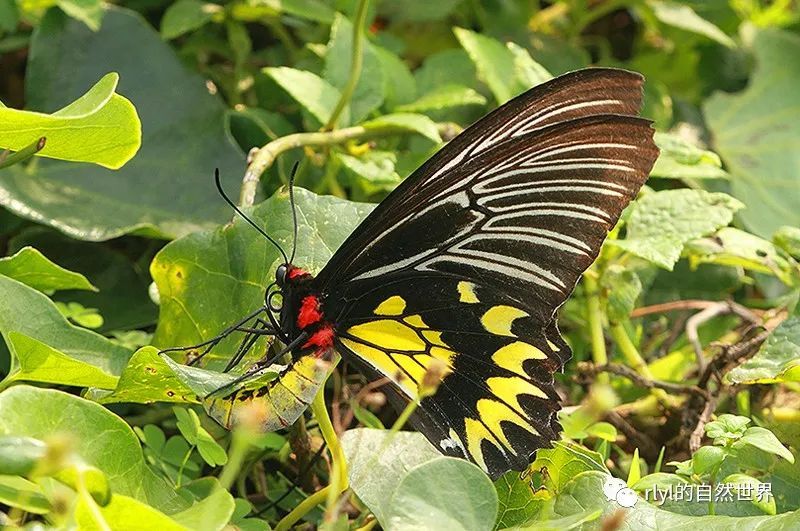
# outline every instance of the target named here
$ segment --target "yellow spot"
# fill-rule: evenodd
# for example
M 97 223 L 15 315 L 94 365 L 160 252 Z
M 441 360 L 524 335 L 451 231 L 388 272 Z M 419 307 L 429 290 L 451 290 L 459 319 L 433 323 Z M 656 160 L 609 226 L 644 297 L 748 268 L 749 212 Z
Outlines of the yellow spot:
M 456 355 L 455 352 L 451 351 L 451 350 L 439 347 L 431 347 L 430 353 L 433 357 L 437 358 L 444 362 L 448 367 L 452 368 L 452 363 Z
M 386 315 L 395 316 L 402 315 L 406 306 L 406 302 L 401 296 L 392 296 L 381 303 L 374 311 L 375 314 L 380 315 Z
M 515 408 L 516 412 L 524 416 L 524 412 L 519 402 L 519 395 L 530 395 L 547 399 L 547 395 L 538 387 L 526 380 L 517 376 L 512 377 L 492 377 L 487 379 L 487 384 L 492 393 L 509 405 Z
M 493 355 L 492 359 L 497 365 L 508 370 L 526 377 L 528 376 L 523 367 L 523 362 L 530 359 L 547 359 L 546 354 L 534 346 L 524 342 L 516 341 L 498 349 Z
M 483 440 L 487 440 L 493 444 L 502 451 L 501 445 L 488 429 L 478 420 L 470 418 L 465 418 L 465 427 L 467 442 L 467 451 L 473 459 L 484 471 L 488 471 L 483 455 L 481 445 Z
M 449 347 L 441 338 L 442 332 L 435 331 L 429 330 L 423 330 L 422 334 L 425 339 L 432 344 L 443 347 Z
M 374 367 L 380 372 L 398 385 L 410 398 L 416 398 L 417 394 L 417 385 L 409 379 L 386 353 L 380 350 L 345 338 L 340 338 L 343 344 Z
M 559 352 L 560 348 L 555 344 L 549 340 L 547 340 L 547 343 L 550 348 L 553 352 Z
M 405 371 L 410 378 L 418 385 L 421 383 L 426 371 L 426 367 L 424 367 L 415 361 L 411 356 L 395 353 L 392 357 Z
M 425 324 L 420 315 L 415 314 L 404 318 L 403 320 L 407 323 L 417 328 L 427 328 L 429 327 Z
M 540 434 L 522 417 L 505 404 L 494 400 L 486 399 L 480 399 L 477 403 L 476 407 L 482 421 L 506 448 L 516 455 L 516 453 L 507 438 L 501 426 L 501 422 L 511 422 L 536 435 Z
M 367 343 L 377 345 L 390 351 L 422 351 L 426 350 L 426 346 L 424 342 L 418 335 L 414 329 L 400 322 L 392 320 L 376 320 L 351 327 L 347 330 L 347 334 L 357 337 Z
M 458 291 L 460 296 L 459 301 L 466 303 L 478 303 L 479 301 L 475 293 L 475 284 L 468 282 L 464 281 L 460 281 L 457 286 Z
M 482 316 L 481 323 L 488 332 L 498 335 L 505 336 L 514 336 L 511 330 L 512 325 L 515 319 L 530 316 L 525 311 L 509 306 L 503 305 L 499 305 L 491 308 Z

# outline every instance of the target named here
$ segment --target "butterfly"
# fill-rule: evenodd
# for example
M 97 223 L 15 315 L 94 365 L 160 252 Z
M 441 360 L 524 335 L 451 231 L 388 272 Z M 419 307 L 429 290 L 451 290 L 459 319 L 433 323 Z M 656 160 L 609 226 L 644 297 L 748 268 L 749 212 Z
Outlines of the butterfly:
M 420 400 L 411 422 L 441 453 L 470 460 L 494 478 L 509 470 L 525 470 L 539 448 L 549 447 L 561 431 L 556 415 L 561 405 L 553 380 L 572 355 L 558 330 L 555 313 L 571 294 L 580 276 L 594 261 L 607 234 L 644 183 L 658 155 L 650 121 L 639 117 L 644 79 L 634 72 L 594 67 L 562 75 L 529 90 L 488 114 L 448 143 L 387 196 L 350 235 L 316 277 L 284 253 L 273 284 L 267 289 L 264 306 L 217 337 L 239 330 L 248 333 L 230 367 L 260 335 L 275 335 L 286 347 L 277 355 L 256 364 L 245 377 L 279 366 L 278 377 L 261 386 L 227 387 L 206 401 L 207 412 L 227 428 L 249 421 L 265 431 L 289 426 L 303 413 L 328 375 L 333 351 L 370 378 L 386 381 L 382 389 L 397 407 Z M 436 392 L 420 394 L 420 386 L 433 376 Z M 273 366 L 284 352 L 292 354 L 288 365 Z

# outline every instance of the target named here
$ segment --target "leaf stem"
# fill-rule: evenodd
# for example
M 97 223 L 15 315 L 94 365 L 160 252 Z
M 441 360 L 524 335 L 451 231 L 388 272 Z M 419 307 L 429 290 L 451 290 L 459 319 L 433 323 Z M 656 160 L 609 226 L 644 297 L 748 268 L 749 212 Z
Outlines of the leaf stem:
M 343 111 L 348 104 L 354 93 L 360 77 L 363 64 L 363 45 L 365 28 L 365 24 L 369 0 L 359 0 L 356 10 L 355 19 L 353 25 L 352 48 L 352 56 L 348 81 L 341 91 L 341 95 L 324 129 L 329 130 L 335 129 L 338 121 Z
M 645 378 L 652 381 L 653 377 L 645 361 L 640 354 L 630 338 L 623 324 L 616 323 L 611 326 L 611 334 L 626 362 L 632 369 Z M 669 402 L 669 398 L 665 390 L 653 387 L 650 391 L 658 401 L 665 404 Z
M 595 365 L 606 365 L 608 360 L 602 321 L 603 314 L 601 309 L 599 287 L 598 282 L 591 272 L 587 272 L 583 277 L 586 291 L 587 307 L 587 317 L 589 322 L 589 326 L 592 348 L 592 358 Z M 608 374 L 597 374 L 597 382 L 604 384 L 608 384 L 609 380 Z
M 343 450 L 337 435 L 334 429 L 325 405 L 324 390 L 324 386 L 321 386 L 311 406 L 312 412 L 317 421 L 321 433 L 331 453 L 332 465 L 330 484 L 333 488 L 329 491 L 327 499 L 326 520 L 328 512 L 332 511 L 335 506 L 338 495 L 348 488 L 347 466 Z
M 41 137 L 33 143 L 18 151 L 12 154 L 7 151 L 0 153 L 0 169 L 2 169 L 27 160 L 43 149 L 46 143 L 46 137 Z
M 360 140 L 377 138 L 397 134 L 408 134 L 414 132 L 405 128 L 394 125 L 381 125 L 373 127 L 354 126 L 333 131 L 296 133 L 281 137 L 271 141 L 256 151 L 252 157 L 244 176 L 239 199 L 240 206 L 250 206 L 254 204 L 259 181 L 263 173 L 274 163 L 278 156 L 289 150 L 306 146 L 330 146 L 343 144 L 351 140 Z M 440 133 L 446 135 L 453 132 L 454 127 L 460 130 L 460 126 L 450 123 L 437 124 Z

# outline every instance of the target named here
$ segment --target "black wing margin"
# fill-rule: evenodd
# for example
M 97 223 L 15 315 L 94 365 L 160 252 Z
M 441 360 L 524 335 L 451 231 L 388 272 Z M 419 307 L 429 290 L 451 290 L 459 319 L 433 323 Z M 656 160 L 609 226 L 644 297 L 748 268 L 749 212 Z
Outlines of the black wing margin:
M 557 438 L 559 399 L 553 385 L 553 376 L 571 356 L 557 329 L 553 316 L 596 257 L 605 237 L 645 181 L 658 154 L 649 121 L 637 117 L 643 80 L 638 74 L 614 69 L 588 69 L 558 77 L 517 97 L 471 126 L 407 179 L 356 229 L 315 280 L 324 297 L 325 314 L 334 320 L 338 350 L 369 376 L 390 378 L 389 397 L 400 404 L 416 398 L 416 387 L 435 358 L 444 363 L 446 373 L 436 394 L 423 399 L 413 422 L 441 452 L 471 459 L 494 477 L 510 469 L 524 470 L 535 451 Z

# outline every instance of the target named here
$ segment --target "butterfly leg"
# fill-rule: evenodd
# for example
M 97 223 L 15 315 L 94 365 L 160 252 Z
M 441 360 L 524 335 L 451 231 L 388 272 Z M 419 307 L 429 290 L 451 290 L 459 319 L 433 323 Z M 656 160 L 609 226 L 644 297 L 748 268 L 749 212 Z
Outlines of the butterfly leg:
M 206 348 L 198 355 L 192 358 L 187 365 L 194 365 L 214 348 L 218 344 L 232 333 L 252 320 L 257 317 L 262 313 L 268 311 L 266 307 L 262 306 L 252 313 L 243 319 L 225 329 L 218 335 L 200 343 L 194 345 L 181 347 L 173 347 L 161 350 L 160 354 L 172 352 L 183 352 L 198 349 L 204 347 Z

